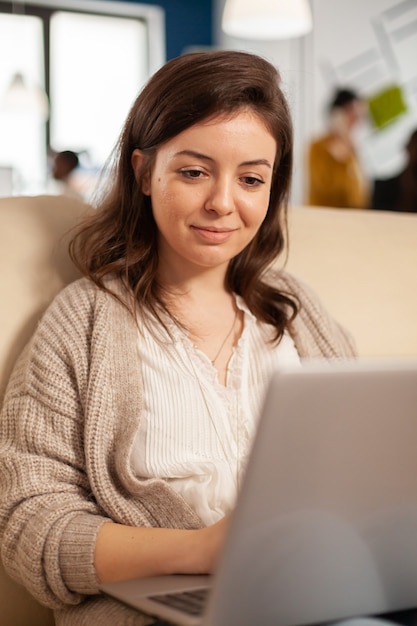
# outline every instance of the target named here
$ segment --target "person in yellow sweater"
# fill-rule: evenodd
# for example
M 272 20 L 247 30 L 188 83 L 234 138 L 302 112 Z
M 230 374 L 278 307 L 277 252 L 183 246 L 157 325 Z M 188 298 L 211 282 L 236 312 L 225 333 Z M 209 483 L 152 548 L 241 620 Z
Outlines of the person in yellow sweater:
M 354 128 L 363 118 L 365 114 L 365 103 L 354 91 L 347 89 L 338 89 L 335 94 L 329 106 L 329 125 L 326 133 L 312 142 L 309 147 L 308 156 L 308 204 L 312 205 L 351 208 L 369 208 L 369 193 L 366 178 L 363 172 L 357 155 L 352 137 Z

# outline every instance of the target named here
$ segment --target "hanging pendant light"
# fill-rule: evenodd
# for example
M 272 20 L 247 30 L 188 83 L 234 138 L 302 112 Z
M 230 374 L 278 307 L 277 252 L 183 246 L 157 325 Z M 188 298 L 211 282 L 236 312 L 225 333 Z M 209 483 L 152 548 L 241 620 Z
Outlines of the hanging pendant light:
M 222 21 L 222 29 L 227 34 L 239 38 L 259 40 L 271 40 L 295 37 L 304 35 L 312 30 L 312 16 L 308 0 L 226 0 Z
M 28 86 L 25 81 L 22 73 L 17 72 L 13 76 L 9 86 L 4 95 L 1 103 L 1 107 L 3 111 L 16 114 L 33 115 L 44 121 L 48 118 L 49 112 L 49 104 L 47 96 L 45 92 L 42 88 L 34 86 Z
M 20 115 L 28 115 L 37 117 L 42 122 L 46 121 L 49 116 L 49 100 L 45 90 L 41 86 L 33 85 L 28 85 L 21 71 L 16 71 L 12 76 L 8 87 L 4 93 L 0 103 L 0 107 L 2 111 Z M 11 15 L 15 18 L 25 18 L 25 0 L 12 0 L 12 11 Z

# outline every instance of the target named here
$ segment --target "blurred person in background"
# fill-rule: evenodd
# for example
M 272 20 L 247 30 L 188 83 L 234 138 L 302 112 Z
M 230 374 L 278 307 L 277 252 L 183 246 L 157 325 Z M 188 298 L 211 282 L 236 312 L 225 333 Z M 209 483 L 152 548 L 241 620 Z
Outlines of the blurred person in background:
M 58 152 L 53 160 L 52 175 L 55 180 L 67 181 L 74 169 L 78 167 L 79 163 L 78 155 L 74 152 L 69 150 L 64 150 L 66 151 Z
M 83 150 L 79 152 L 75 152 L 71 150 L 57 151 L 49 149 L 49 178 L 47 188 L 47 193 L 69 195 L 90 202 L 99 178 L 100 168 L 91 164 L 90 157 L 87 150 Z
M 354 131 L 365 118 L 366 114 L 366 105 L 364 101 L 355 91 L 348 89 L 337 89 L 328 107 L 328 127 L 326 133 L 311 142 L 308 152 L 308 204 L 320 206 L 355 208 L 369 208 L 369 197 L 368 184 L 364 174 L 355 148 L 353 136 Z
M 372 208 L 383 210 L 388 210 L 404 212 L 417 212 L 417 129 L 412 133 L 407 142 L 405 147 L 407 156 L 407 162 L 403 170 L 391 178 L 383 179 L 376 179 L 374 182 L 372 198 Z
M 48 187 L 48 191 L 52 193 L 70 195 L 80 197 L 81 195 L 77 188 L 76 179 L 76 171 L 79 166 L 79 157 L 77 153 L 70 150 L 66 150 L 57 152 L 51 149 L 49 152 L 50 164 L 50 179 Z

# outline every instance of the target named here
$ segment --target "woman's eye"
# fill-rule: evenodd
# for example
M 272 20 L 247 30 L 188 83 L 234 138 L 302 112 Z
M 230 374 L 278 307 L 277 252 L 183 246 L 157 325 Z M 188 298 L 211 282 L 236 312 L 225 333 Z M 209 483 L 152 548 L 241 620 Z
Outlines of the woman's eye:
M 185 170 L 181 170 L 181 174 L 187 178 L 193 179 L 197 179 L 203 176 L 203 172 L 201 170 L 193 169 L 189 169 Z
M 264 181 L 256 177 L 250 176 L 246 176 L 242 178 L 242 179 L 245 184 L 251 187 L 255 187 L 264 184 Z

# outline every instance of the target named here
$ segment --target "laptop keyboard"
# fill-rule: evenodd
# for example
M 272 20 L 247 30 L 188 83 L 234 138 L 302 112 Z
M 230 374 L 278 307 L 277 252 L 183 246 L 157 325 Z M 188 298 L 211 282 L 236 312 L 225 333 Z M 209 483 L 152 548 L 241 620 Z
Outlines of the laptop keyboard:
M 152 600 L 195 616 L 202 615 L 206 603 L 209 590 L 208 588 L 197 589 L 197 590 L 155 595 L 150 597 Z

